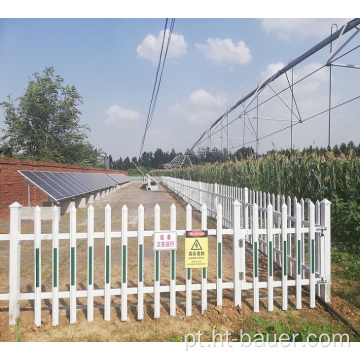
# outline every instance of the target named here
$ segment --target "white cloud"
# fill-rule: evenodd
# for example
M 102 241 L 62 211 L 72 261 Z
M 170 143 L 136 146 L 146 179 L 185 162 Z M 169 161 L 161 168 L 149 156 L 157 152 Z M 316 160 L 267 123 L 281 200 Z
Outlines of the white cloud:
M 161 30 L 157 38 L 153 35 L 147 35 L 140 45 L 137 48 L 137 53 L 139 57 L 149 60 L 153 63 L 157 63 L 159 60 L 164 34 L 164 30 Z M 186 53 L 187 49 L 187 44 L 183 36 L 175 33 L 172 33 L 167 55 L 168 58 L 175 58 L 180 56 Z M 169 30 L 167 29 L 165 34 L 164 45 L 164 52 L 168 42 Z
M 199 89 L 190 94 L 189 98 L 191 103 L 197 106 L 223 106 L 227 99 L 226 95 L 224 93 L 220 93 L 216 95 L 213 95 L 209 93 L 203 89 Z
M 321 63 L 312 62 L 302 67 L 297 66 L 293 68 L 293 81 L 296 85 L 295 86 L 298 94 L 298 89 L 302 89 L 305 95 L 309 93 L 319 89 L 319 87 L 323 85 L 327 85 L 329 80 L 329 76 L 327 68 L 322 67 Z M 269 64 L 265 70 L 261 72 L 261 81 L 265 81 L 275 74 L 285 66 L 282 62 L 275 63 Z M 274 82 L 278 90 L 289 86 L 288 80 L 284 74 L 277 78 Z M 290 74 L 288 73 L 289 82 L 290 80 Z M 308 74 L 312 74 L 312 75 L 307 78 Z
M 196 125 L 207 126 L 216 119 L 219 114 L 219 109 L 223 109 L 227 100 L 227 97 L 225 93 L 220 92 L 216 94 L 211 94 L 202 88 L 191 93 L 187 99 L 181 103 L 177 103 L 170 109 L 174 114 L 178 114 L 182 116 L 189 124 Z
M 314 74 L 310 76 L 308 81 L 305 80 L 306 86 L 302 86 L 304 93 L 315 92 L 313 91 L 318 91 L 321 86 L 325 86 L 328 87 L 329 81 L 329 72 L 327 67 L 322 67 L 321 63 L 313 62 L 301 68 L 294 70 L 294 82 L 304 78 L 309 74 Z
M 293 67 L 293 72 L 288 72 L 287 76 L 283 74 L 264 88 L 260 95 L 259 103 L 263 103 L 259 110 L 261 116 L 271 119 L 284 120 L 290 121 L 292 107 L 294 112 L 293 120 L 296 121 L 296 116 L 300 116 L 303 120 L 325 110 L 328 105 L 328 69 L 322 67 L 320 63 L 312 62 L 302 66 Z M 290 124 L 283 121 L 278 122 L 274 121 L 262 121 L 261 126 L 261 131 L 263 135 L 272 133 Z M 280 62 L 269 64 L 261 74 L 261 80 L 265 81 L 285 66 Z M 289 88 L 293 77 L 294 86 L 293 91 L 295 102 L 292 102 L 292 94 Z M 335 101 L 335 94 L 332 95 Z
M 140 115 L 137 111 L 129 110 L 117 105 L 111 105 L 106 111 L 106 123 L 116 125 L 120 127 L 134 127 L 138 125 L 138 121 L 140 117 Z
M 273 19 L 267 18 L 261 20 L 261 28 L 268 33 L 273 32 L 277 33 L 279 37 L 289 40 L 291 34 L 295 34 L 299 35 L 303 38 L 312 37 L 320 37 L 320 38 L 328 36 L 331 34 L 331 28 L 333 24 L 337 24 L 339 28 L 348 21 L 351 19 L 325 18 L 285 18 Z M 336 27 L 334 27 L 334 31 L 336 31 Z
M 212 61 L 217 65 L 239 65 L 246 64 L 250 62 L 252 58 L 250 52 L 250 50 L 243 41 L 240 41 L 235 45 L 231 39 L 223 39 L 215 38 L 217 39 L 210 38 L 206 40 L 206 44 L 196 44 L 196 46 L 199 50 L 204 52 L 206 57 Z
M 275 74 L 285 66 L 282 62 L 277 62 L 279 63 L 273 63 L 268 65 L 264 71 L 262 71 L 260 77 L 261 77 L 261 81 L 265 81 L 266 80 Z

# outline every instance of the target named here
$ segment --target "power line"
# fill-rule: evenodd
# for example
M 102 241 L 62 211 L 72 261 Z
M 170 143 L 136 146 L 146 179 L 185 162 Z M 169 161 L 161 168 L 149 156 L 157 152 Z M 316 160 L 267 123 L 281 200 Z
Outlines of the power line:
M 158 95 L 163 73 L 165 63 L 167 55 L 173 29 L 175 23 L 175 19 L 171 19 L 170 27 L 168 33 L 168 37 L 165 52 L 164 49 L 165 39 L 167 32 L 168 19 L 166 19 L 163 35 L 162 43 L 156 74 L 155 81 L 152 93 L 152 97 L 150 102 L 147 119 L 144 134 L 142 140 L 141 147 L 139 155 L 139 158 L 141 158 L 145 142 L 146 135 L 152 121 L 154 113 Z M 158 75 L 160 70 L 160 76 Z M 163 57 L 163 51 L 164 55 Z

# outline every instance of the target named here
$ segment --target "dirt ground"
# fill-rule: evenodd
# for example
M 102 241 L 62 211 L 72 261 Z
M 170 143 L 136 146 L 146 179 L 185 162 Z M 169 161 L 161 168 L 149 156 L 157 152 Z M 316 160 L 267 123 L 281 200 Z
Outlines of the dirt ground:
M 177 292 L 177 310 L 175 318 L 169 315 L 169 297 L 165 294 L 161 296 L 161 318 L 153 319 L 153 294 L 145 294 L 144 320 L 137 320 L 137 297 L 133 294 L 128 296 L 128 321 L 120 322 L 121 304 L 121 297 L 112 296 L 111 322 L 104 321 L 102 298 L 95 298 L 94 322 L 86 321 L 86 299 L 78 299 L 77 324 L 69 325 L 69 300 L 61 299 L 60 304 L 61 309 L 59 326 L 53 327 L 51 323 L 51 300 L 44 300 L 42 304 L 42 325 L 38 329 L 34 324 L 33 305 L 31 301 L 21 301 L 20 318 L 18 328 L 9 326 L 8 303 L 0 300 L 0 341 L 7 342 L 15 341 L 17 336 L 23 341 L 29 342 L 78 341 L 94 342 L 117 341 L 135 342 L 164 341 L 184 341 L 184 334 L 201 332 L 209 337 L 213 330 L 224 335 L 226 331 L 235 336 L 242 327 L 252 327 L 256 330 L 257 323 L 253 321 L 252 292 L 245 292 L 241 309 L 234 307 L 232 290 L 225 290 L 223 294 L 223 307 L 216 306 L 216 292 L 212 290 L 208 292 L 208 309 L 201 315 L 201 291 L 193 291 L 193 314 L 190 318 L 185 315 L 185 293 Z M 174 203 L 177 209 L 177 229 L 185 229 L 185 205 L 160 185 L 159 191 L 153 192 L 142 189 L 140 183 L 132 183 L 94 204 L 95 212 L 95 231 L 104 231 L 104 207 L 109 204 L 112 210 L 112 231 L 121 231 L 122 208 L 126 203 L 129 213 L 129 230 L 137 230 L 137 208 L 141 203 L 145 209 L 145 230 L 152 230 L 154 225 L 154 208 L 157 203 L 161 210 L 161 229 L 170 229 L 170 206 Z M 318 303 L 315 309 L 309 309 L 307 295 L 304 291 L 302 311 L 295 310 L 295 298 L 289 293 L 289 312 L 281 312 L 281 296 L 275 292 L 275 310 L 271 314 L 267 312 L 266 292 L 261 300 L 260 314 L 267 314 L 267 318 L 280 322 L 289 322 L 289 317 L 295 322 L 307 317 L 311 319 L 329 319 L 332 315 Z M 33 257 L 34 250 L 31 240 L 22 245 L 21 272 L 21 292 L 32 292 L 34 280 Z M 121 284 L 121 241 L 113 238 L 111 250 L 111 288 L 119 288 Z M 104 280 L 104 239 L 95 239 L 94 282 L 96 288 L 103 288 Z M 42 241 L 42 291 L 51 291 L 51 241 Z M 59 249 L 60 255 L 60 291 L 69 290 L 69 240 L 63 240 Z M 77 240 L 77 279 L 78 289 L 86 289 L 86 240 Z M 137 287 L 137 238 L 129 238 L 128 261 L 128 288 Z M 146 286 L 152 286 L 154 275 L 154 257 L 151 238 L 145 238 L 144 282 Z M 8 293 L 8 244 L 0 241 L 0 293 Z M 231 282 L 232 278 L 232 240 L 230 236 L 223 236 L 223 280 Z M 179 235 L 177 257 L 177 284 L 185 284 L 184 251 L 184 239 Z M 208 282 L 216 282 L 216 237 L 209 237 L 209 257 Z M 342 299 L 335 297 L 333 303 L 345 317 L 357 323 L 360 319 L 360 313 L 347 305 Z M 169 254 L 161 252 L 161 285 L 169 284 L 170 270 Z M 87 216 L 87 209 L 77 209 L 77 232 L 86 232 Z M 69 214 L 61 217 L 60 232 L 69 232 Z M 200 214 L 194 210 L 192 229 L 201 229 Z M 30 221 L 23 221 L 22 233 L 33 233 L 33 223 Z M 42 221 L 42 233 L 51 232 L 51 221 Z M 193 269 L 193 283 L 200 283 L 201 272 Z M 248 253 L 247 276 L 251 277 L 252 259 Z M 259 265 L 265 280 L 266 276 L 266 262 L 262 260 Z M 4 233 L 8 231 L 6 222 L 2 221 L 0 231 Z M 216 223 L 209 221 L 208 228 L 214 228 Z

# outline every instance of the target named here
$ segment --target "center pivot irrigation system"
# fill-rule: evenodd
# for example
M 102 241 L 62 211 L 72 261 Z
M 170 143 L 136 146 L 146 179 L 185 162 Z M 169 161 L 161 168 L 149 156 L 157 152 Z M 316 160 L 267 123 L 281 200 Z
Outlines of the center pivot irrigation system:
M 360 69 L 360 65 L 341 63 L 338 60 L 353 52 L 360 47 L 359 43 L 351 47 L 350 44 L 359 33 L 360 18 L 355 18 L 338 29 L 335 23 L 331 28 L 331 35 L 289 63 L 266 80 L 262 82 L 253 90 L 228 109 L 217 119 L 208 128 L 185 154 L 179 155 L 170 163 L 166 164 L 166 168 L 178 168 L 192 165 L 190 157 L 196 153 L 201 154 L 218 149 L 235 149 L 255 144 L 255 151 L 258 155 L 258 147 L 261 140 L 271 137 L 285 130 L 290 129 L 290 148 L 293 149 L 293 127 L 321 115 L 328 117 L 328 129 L 324 128 L 323 133 L 327 134 L 329 148 L 331 137 L 331 113 L 334 109 L 347 104 L 360 98 L 360 94 L 353 94 L 354 96 L 336 105 L 332 105 L 332 75 L 331 70 L 333 66 L 354 69 Z M 326 106 L 315 113 L 309 113 L 307 104 L 303 105 L 295 95 L 298 89 L 307 90 L 306 81 L 319 74 L 324 68 L 329 68 L 329 85 Z M 317 68 L 311 67 L 294 81 L 293 69 L 330 44 L 330 52 L 323 64 L 317 64 Z M 262 133 L 266 130 L 266 134 L 260 136 L 259 127 L 259 120 L 268 122 L 262 129 Z M 242 129 L 242 134 L 236 138 L 228 135 L 238 134 Z M 271 112 L 275 113 L 273 117 L 269 117 Z M 286 126 L 279 126 L 281 122 Z M 270 120 L 271 124 L 277 124 L 268 126 Z M 357 80 L 352 79 L 353 83 Z

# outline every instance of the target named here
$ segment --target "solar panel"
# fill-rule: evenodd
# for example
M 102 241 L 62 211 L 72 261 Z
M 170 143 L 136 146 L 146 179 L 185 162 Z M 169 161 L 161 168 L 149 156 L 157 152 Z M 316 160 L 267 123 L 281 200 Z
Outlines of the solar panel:
M 64 172 L 38 171 L 18 170 L 18 172 L 24 176 L 28 182 L 32 184 L 57 202 L 67 199 L 116 186 L 119 183 L 104 173 Z
M 130 182 L 130 178 L 127 175 L 115 173 L 108 174 L 108 175 L 120 184 L 124 184 L 125 183 Z

